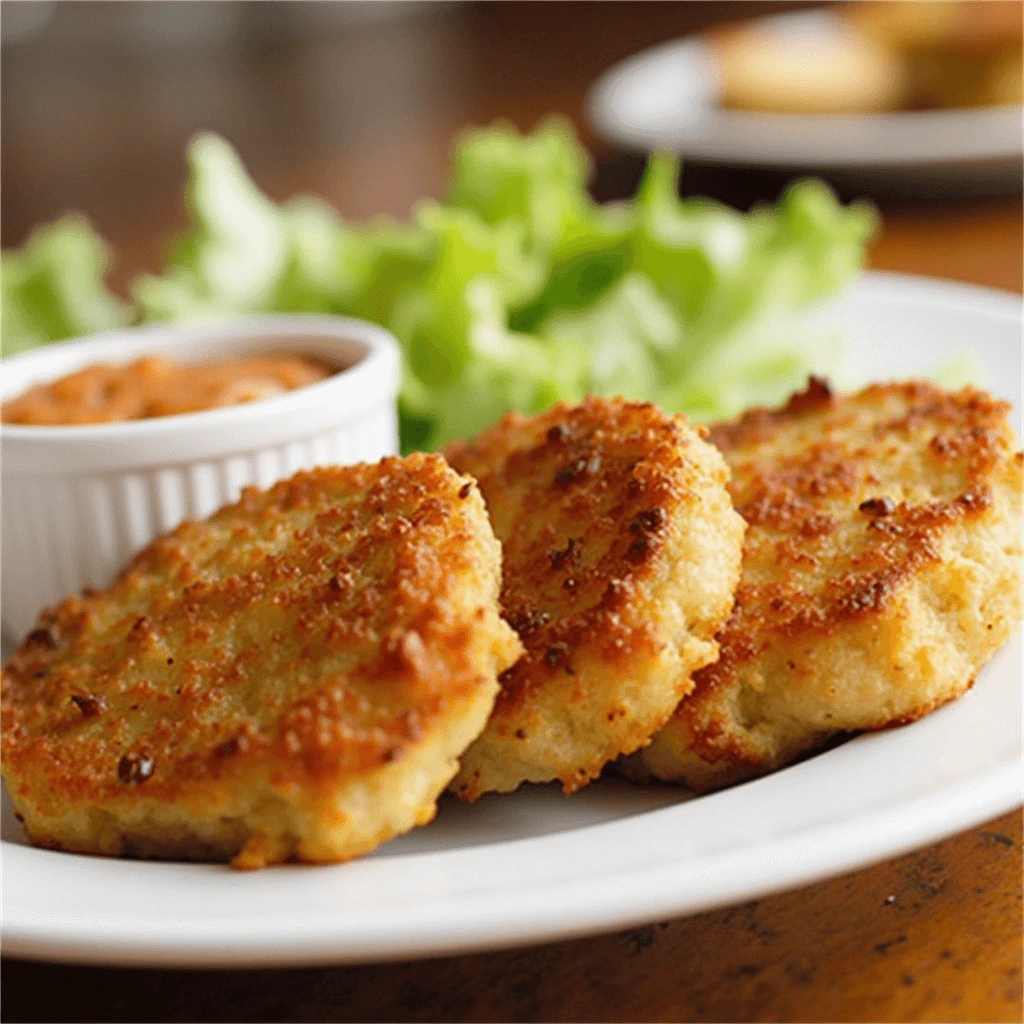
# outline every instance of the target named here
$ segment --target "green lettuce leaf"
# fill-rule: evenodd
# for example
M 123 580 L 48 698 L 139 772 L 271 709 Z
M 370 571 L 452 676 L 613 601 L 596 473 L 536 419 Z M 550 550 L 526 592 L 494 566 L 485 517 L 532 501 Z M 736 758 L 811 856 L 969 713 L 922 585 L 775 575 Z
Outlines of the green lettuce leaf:
M 73 215 L 36 230 L 20 250 L 4 252 L 0 269 L 2 284 L 2 350 L 8 355 L 40 345 L 123 326 L 133 319 L 133 310 L 105 288 L 104 279 L 109 262 L 108 248 L 83 217 Z
M 680 199 L 677 192 L 678 160 L 664 155 L 653 156 L 636 199 L 640 210 L 634 268 L 653 281 L 681 318 L 681 340 L 663 362 L 662 404 L 704 419 L 730 417 L 752 404 L 775 405 L 802 384 L 810 372 L 826 373 L 833 370 L 841 353 L 841 337 L 804 321 L 817 303 L 850 283 L 863 266 L 866 243 L 876 226 L 874 210 L 864 205 L 842 206 L 824 183 L 812 180 L 793 183 L 775 206 L 756 208 L 746 215 L 706 199 Z
M 191 228 L 174 245 L 165 271 L 159 275 L 144 275 L 136 281 L 132 292 L 146 319 L 176 321 L 214 318 L 262 311 L 328 311 L 337 303 L 333 301 L 341 243 L 341 224 L 333 210 L 319 201 L 302 198 L 279 207 L 266 197 L 249 177 L 235 150 L 224 140 L 207 132 L 194 139 L 189 150 L 189 177 L 184 201 Z
M 636 400 L 662 400 L 665 361 L 681 342 L 682 327 L 675 312 L 649 279 L 635 272 L 621 279 L 599 299 L 584 309 L 561 309 L 549 315 L 540 326 L 539 335 L 556 348 L 570 346 L 586 354 L 583 391 L 607 396 L 625 394 Z
M 510 221 L 521 224 L 530 246 L 541 251 L 551 251 L 564 239 L 573 206 L 589 202 L 585 187 L 590 173 L 589 158 L 568 121 L 552 118 L 543 122 L 529 135 L 523 136 L 511 125 L 498 123 L 487 128 L 466 132 L 456 144 L 446 201 L 449 206 L 472 211 L 488 224 L 494 225 Z
M 553 345 L 510 329 L 500 287 L 494 278 L 478 277 L 465 288 L 462 298 L 466 329 L 465 346 L 467 356 L 462 371 L 439 384 L 423 380 L 409 356 L 420 349 L 405 348 L 406 365 L 401 398 L 401 415 L 403 451 L 417 447 L 438 448 L 454 439 L 474 435 L 512 408 L 527 413 L 541 411 L 561 399 L 578 401 L 586 394 L 586 373 L 590 354 L 575 338 Z
M 421 277 L 411 281 L 392 307 L 389 325 L 405 348 L 409 364 L 420 380 L 429 386 L 446 387 L 455 382 L 474 357 L 472 326 L 476 315 L 469 297 L 470 286 L 478 280 L 487 279 L 503 305 L 525 301 L 536 293 L 543 281 L 544 267 L 526 256 L 521 229 L 513 222 L 490 226 L 473 213 L 429 203 L 419 208 L 417 222 L 432 240 L 432 258 Z

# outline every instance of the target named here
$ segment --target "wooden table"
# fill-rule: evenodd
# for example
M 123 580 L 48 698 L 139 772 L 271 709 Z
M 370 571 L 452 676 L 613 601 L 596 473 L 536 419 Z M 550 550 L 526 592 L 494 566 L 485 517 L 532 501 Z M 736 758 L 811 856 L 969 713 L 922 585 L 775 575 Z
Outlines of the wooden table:
M 293 31 L 283 46 L 270 46 L 273 25 L 255 32 L 245 60 L 210 56 L 162 65 L 132 58 L 95 32 L 92 48 L 112 47 L 117 60 L 99 59 L 82 43 L 64 60 L 60 32 L 80 43 L 82 12 L 61 13 L 54 33 L 4 55 L 3 238 L 16 244 L 32 225 L 69 207 L 84 208 L 119 246 L 118 281 L 157 263 L 163 235 L 178 222 L 182 141 L 199 124 L 213 124 L 240 142 L 260 181 L 277 197 L 308 188 L 330 197 L 348 216 L 406 212 L 415 197 L 439 192 L 451 134 L 462 124 L 505 115 L 524 127 L 553 109 L 581 124 L 584 88 L 605 65 L 639 47 L 746 8 L 741 4 L 466 6 L 414 21 L 375 21 L 305 38 Z M 908 856 L 798 891 L 628 932 L 534 948 L 422 962 L 351 968 L 241 972 L 125 971 L 3 962 L 4 1020 L 310 1020 L 1020 1021 L 1022 1017 L 1022 820 L 1019 812 Z M 1020 197 L 899 203 L 880 195 L 886 225 L 871 255 L 874 267 L 943 276 L 1020 291 L 1023 282 Z M 776 192 L 778 177 L 690 167 L 684 186 L 743 202 Z M 390 93 L 385 120 L 370 95 L 345 80 L 336 63 L 372 53 L 375 82 Z M 596 144 L 600 194 L 617 195 L 635 175 L 636 163 Z M 322 121 L 331 103 L 343 111 L 327 125 Z M 410 61 L 423 82 L 409 86 Z

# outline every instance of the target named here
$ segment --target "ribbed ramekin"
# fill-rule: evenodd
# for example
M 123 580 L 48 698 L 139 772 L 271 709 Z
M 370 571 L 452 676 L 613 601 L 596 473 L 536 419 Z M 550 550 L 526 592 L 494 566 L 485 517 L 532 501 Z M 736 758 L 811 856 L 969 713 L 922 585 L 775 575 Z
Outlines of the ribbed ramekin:
M 165 354 L 185 362 L 272 351 L 307 354 L 346 368 L 319 383 L 267 400 L 190 414 L 119 423 L 60 427 L 0 425 L 2 464 L 2 620 L 4 635 L 17 640 L 32 624 L 39 610 L 83 588 L 106 586 L 137 550 L 186 519 L 202 518 L 236 498 L 245 485 L 267 486 L 305 467 L 376 460 L 397 450 L 396 397 L 399 385 L 399 357 L 396 342 L 383 328 L 335 316 L 261 316 L 227 323 L 134 329 L 53 345 L 6 359 L 0 365 L 0 401 L 12 398 L 32 385 L 49 381 L 96 362 L 126 362 L 145 354 Z

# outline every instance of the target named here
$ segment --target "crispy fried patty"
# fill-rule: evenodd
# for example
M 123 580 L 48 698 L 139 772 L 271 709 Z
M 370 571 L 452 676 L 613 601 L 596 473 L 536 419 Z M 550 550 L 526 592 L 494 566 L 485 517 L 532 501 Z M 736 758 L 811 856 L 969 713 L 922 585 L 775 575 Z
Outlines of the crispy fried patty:
M 90 853 L 221 859 L 249 868 L 283 860 L 336 861 L 358 855 L 434 816 L 436 797 L 456 772 L 458 756 L 483 728 L 497 692 L 497 674 L 517 658 L 521 645 L 499 615 L 500 551 L 477 488 L 436 456 L 417 455 L 368 465 L 303 472 L 263 493 L 253 489 L 204 523 L 188 522 L 144 550 L 107 592 L 71 599 L 44 613 L 3 672 L 3 775 L 31 840 L 41 845 Z
M 682 417 L 670 417 L 652 405 L 591 397 L 578 407 L 561 404 L 538 416 L 509 415 L 472 442 L 453 444 L 446 453 L 454 466 L 477 477 L 504 552 L 503 612 L 522 640 L 526 654 L 501 677 L 501 691 L 486 730 L 466 753 L 452 789 L 469 801 L 488 791 L 509 792 L 525 781 L 560 780 L 567 793 L 595 778 L 609 760 L 640 748 L 667 719 L 689 685 L 690 673 L 717 657 L 714 634 L 729 612 L 739 571 L 743 524 L 730 505 L 724 460 Z
M 1009 636 L 1021 616 L 1021 452 L 1007 419 L 1008 405 L 972 388 L 952 393 L 926 383 L 877 385 L 845 398 L 832 395 L 825 381 L 814 381 L 779 411 L 754 410 L 733 423 L 712 428 L 711 438 L 731 464 L 733 502 L 748 523 L 741 580 L 734 609 L 720 636 L 721 660 L 695 674 L 695 688 L 668 725 L 625 769 L 708 789 L 775 769 L 839 732 L 878 729 L 915 720 L 969 689 L 979 668 Z

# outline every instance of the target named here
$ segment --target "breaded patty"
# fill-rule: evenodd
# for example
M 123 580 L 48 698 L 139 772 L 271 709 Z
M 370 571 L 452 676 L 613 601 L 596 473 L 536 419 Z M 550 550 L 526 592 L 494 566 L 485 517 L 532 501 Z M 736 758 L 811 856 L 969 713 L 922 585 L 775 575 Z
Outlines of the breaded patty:
M 523 782 L 559 779 L 568 793 L 596 778 L 607 761 L 640 748 L 667 719 L 689 686 L 690 673 L 716 658 L 715 632 L 728 614 L 739 575 L 743 522 L 732 508 L 726 487 L 728 475 L 723 459 L 683 417 L 667 415 L 653 405 L 592 397 L 576 407 L 562 404 L 531 418 L 512 413 L 472 442 L 453 444 L 446 453 L 454 466 L 477 477 L 504 552 L 503 612 L 526 647 L 523 657 L 503 675 L 494 712 L 482 736 L 467 750 L 452 788 L 461 797 L 471 801 L 488 791 L 510 792 Z
M 458 756 L 483 728 L 497 693 L 497 674 L 518 657 L 521 645 L 499 615 L 500 551 L 477 488 L 436 456 L 417 455 L 368 465 L 305 471 L 263 493 L 253 489 L 203 523 L 188 522 L 141 553 L 109 591 L 67 600 L 42 616 L 3 672 L 3 775 L 29 836 L 38 844 L 78 852 L 228 860 L 241 868 L 288 860 L 323 862 L 352 858 L 434 816 L 436 798 L 456 772 Z
M 712 428 L 711 438 L 730 462 L 734 503 L 748 523 L 741 582 L 732 615 L 720 635 L 721 660 L 696 674 L 694 693 L 682 702 L 671 722 L 627 768 L 706 790 L 775 769 L 840 732 L 879 729 L 915 720 L 968 690 L 981 666 L 1009 636 L 1021 617 L 1021 521 L 1022 453 L 1007 419 L 1008 405 L 972 388 L 952 393 L 926 383 L 878 385 L 846 397 L 833 397 L 824 381 L 814 381 L 779 411 L 752 410 L 734 423 Z

